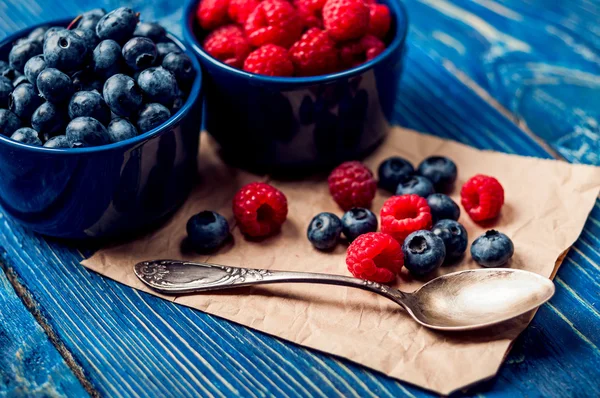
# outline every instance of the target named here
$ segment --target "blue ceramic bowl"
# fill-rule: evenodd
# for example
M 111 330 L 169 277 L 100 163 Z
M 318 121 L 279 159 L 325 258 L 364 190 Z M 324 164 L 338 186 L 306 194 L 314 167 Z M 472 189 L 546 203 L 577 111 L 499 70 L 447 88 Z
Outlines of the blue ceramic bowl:
M 176 210 L 186 197 L 196 179 L 201 112 L 200 90 L 201 86 L 200 65 L 190 53 L 194 67 L 199 73 L 190 89 L 190 93 L 184 106 L 164 124 L 135 138 L 104 146 L 75 149 L 51 149 L 26 145 L 0 135 L 0 204 L 6 213 L 25 226 L 41 234 L 65 238 L 103 237 L 128 234 L 160 221 Z M 10 36 L 0 43 L 0 59 L 7 59 L 11 43 L 33 30 L 35 26 Z M 65 26 L 70 21 L 55 21 L 42 25 Z M 170 37 L 180 48 L 185 47 L 174 38 Z
M 389 7 L 393 21 L 390 32 L 385 41 L 388 47 L 376 58 L 357 67 L 337 73 L 313 77 L 270 77 L 246 72 L 229 66 L 212 57 L 200 45 L 205 34 L 195 21 L 195 10 L 199 0 L 188 0 L 183 28 L 184 38 L 199 58 L 204 72 L 205 128 L 218 141 L 227 160 L 243 167 L 269 171 L 287 169 L 311 169 L 335 165 L 344 160 L 360 158 L 369 153 L 384 139 L 398 93 L 408 23 L 406 12 L 397 0 L 381 0 Z

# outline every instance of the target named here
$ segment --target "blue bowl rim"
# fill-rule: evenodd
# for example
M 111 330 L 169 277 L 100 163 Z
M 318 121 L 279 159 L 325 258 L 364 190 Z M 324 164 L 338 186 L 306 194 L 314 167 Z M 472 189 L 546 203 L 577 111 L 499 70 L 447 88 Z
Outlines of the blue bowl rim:
M 115 143 L 100 146 L 79 148 L 69 148 L 61 149 L 41 147 L 22 143 L 0 134 L 0 142 L 19 149 L 40 153 L 62 155 L 75 155 L 108 151 L 119 148 L 134 146 L 147 140 L 170 128 L 181 120 L 200 97 L 202 78 L 202 69 L 196 57 L 190 50 L 188 46 L 171 33 L 168 33 L 168 38 L 181 48 L 188 54 L 197 73 L 188 97 L 182 107 L 164 123 L 157 127 L 149 131 L 132 138 Z M 65 19 L 48 21 L 34 25 L 16 32 L 0 41 L 0 47 L 15 41 L 36 28 L 43 26 L 59 26 L 66 25 L 74 19 Z M 200 126 L 198 133 L 200 133 Z
M 386 0 L 385 3 L 389 7 L 395 21 L 399 20 L 398 16 L 401 14 L 405 23 L 401 26 L 396 23 L 396 31 L 393 39 L 386 49 L 379 55 L 375 58 L 356 67 L 339 72 L 324 75 L 305 77 L 274 77 L 247 72 L 233 67 L 226 64 L 213 57 L 203 50 L 194 33 L 193 28 L 193 16 L 196 14 L 194 8 L 200 0 L 187 0 L 183 24 L 183 30 L 184 40 L 189 43 L 194 51 L 205 63 L 251 81 L 266 84 L 284 84 L 288 87 L 302 86 L 326 83 L 333 81 L 358 75 L 372 68 L 377 64 L 391 56 L 399 47 L 404 45 L 406 38 L 409 24 L 407 11 L 401 0 Z

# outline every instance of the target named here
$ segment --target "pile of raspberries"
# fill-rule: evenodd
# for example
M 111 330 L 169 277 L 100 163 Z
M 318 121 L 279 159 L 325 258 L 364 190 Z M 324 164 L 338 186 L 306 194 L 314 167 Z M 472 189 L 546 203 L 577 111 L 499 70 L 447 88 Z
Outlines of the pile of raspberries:
M 204 50 L 214 57 L 228 65 L 253 73 L 271 76 L 313 76 L 327 74 L 352 68 L 376 57 L 386 48 L 384 41 L 390 29 L 391 19 L 389 8 L 372 0 L 201 0 L 196 11 L 196 18 L 201 28 L 208 33 L 202 43 Z

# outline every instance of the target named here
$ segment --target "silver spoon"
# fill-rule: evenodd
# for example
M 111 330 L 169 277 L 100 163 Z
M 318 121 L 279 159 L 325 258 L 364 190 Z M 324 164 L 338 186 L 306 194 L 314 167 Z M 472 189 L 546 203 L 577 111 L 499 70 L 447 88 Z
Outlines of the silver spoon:
M 158 260 L 138 263 L 133 270 L 139 279 L 153 289 L 164 294 L 195 293 L 263 284 L 280 283 L 312 283 L 338 285 L 358 288 L 379 294 L 402 306 L 415 321 L 426 327 L 439 330 L 454 331 L 470 330 L 481 328 L 514 318 L 538 307 L 553 297 L 555 286 L 550 280 L 531 272 L 514 269 L 483 269 L 459 271 L 438 277 L 430 281 L 412 293 L 406 293 L 382 284 L 344 276 L 314 273 L 254 269 L 233 267 L 203 263 L 195 263 L 171 260 Z

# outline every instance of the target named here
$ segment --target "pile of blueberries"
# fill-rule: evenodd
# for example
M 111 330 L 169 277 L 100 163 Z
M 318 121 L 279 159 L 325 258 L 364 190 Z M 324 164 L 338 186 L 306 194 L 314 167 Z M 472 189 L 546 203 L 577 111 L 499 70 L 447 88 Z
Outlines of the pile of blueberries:
M 129 8 L 121 7 L 107 13 L 102 9 L 94 9 L 79 16 L 67 27 L 40 27 L 13 43 L 7 62 L 0 60 L 0 134 L 30 145 L 52 148 L 75 148 L 104 145 L 128 139 L 157 127 L 169 119 L 184 103 L 196 74 L 190 58 L 173 42 L 168 39 L 165 29 L 157 23 L 138 22 L 139 15 Z

